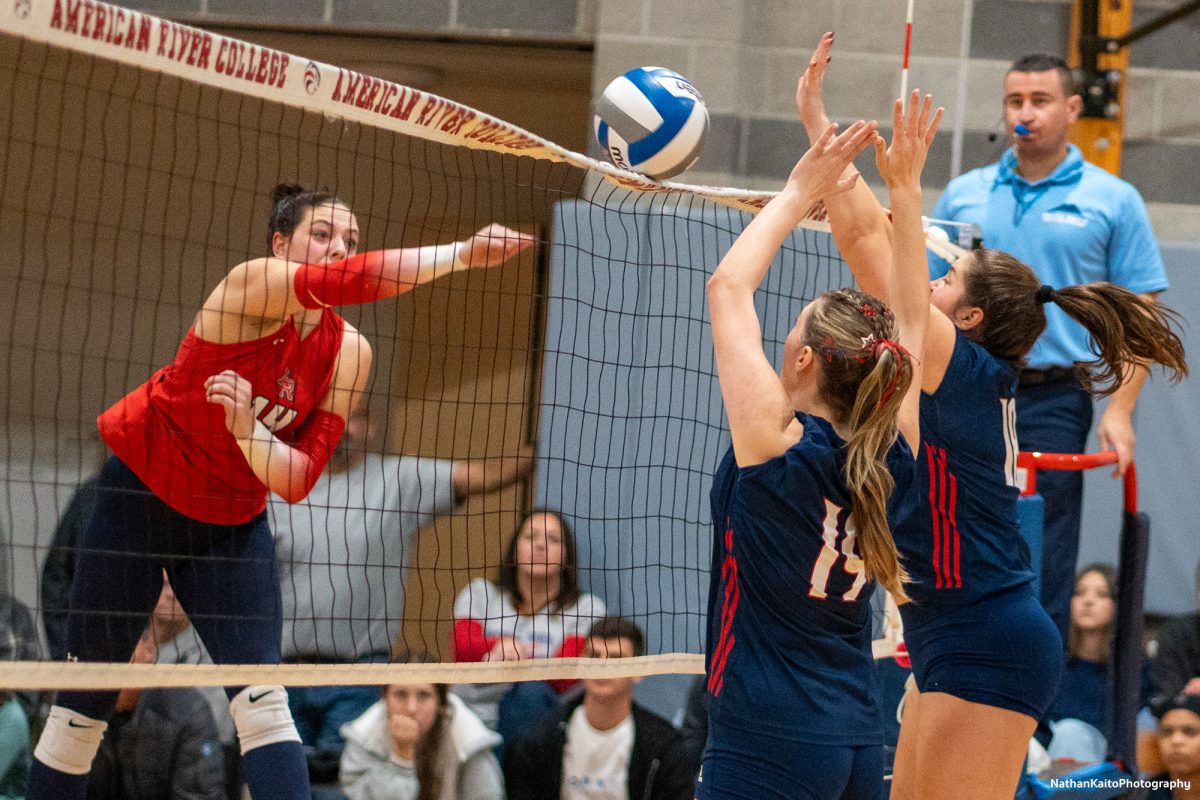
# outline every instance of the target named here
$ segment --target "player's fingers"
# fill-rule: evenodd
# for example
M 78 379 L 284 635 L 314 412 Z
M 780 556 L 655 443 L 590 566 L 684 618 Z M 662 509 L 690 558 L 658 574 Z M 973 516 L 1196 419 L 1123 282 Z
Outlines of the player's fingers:
M 829 125 L 813 144 L 813 149 L 818 149 L 828 147 L 833 140 L 838 128 L 837 123 L 830 123 Z
M 934 113 L 925 134 L 925 142 L 926 146 L 930 145 L 934 139 L 939 128 L 944 115 L 945 107 L 939 107 Z
M 932 94 L 925 94 L 920 103 L 915 126 L 911 129 L 910 133 L 917 136 L 921 136 L 927 125 L 932 112 Z
M 895 100 L 893 107 L 893 141 L 896 141 L 901 136 L 904 129 L 904 109 L 903 98 Z

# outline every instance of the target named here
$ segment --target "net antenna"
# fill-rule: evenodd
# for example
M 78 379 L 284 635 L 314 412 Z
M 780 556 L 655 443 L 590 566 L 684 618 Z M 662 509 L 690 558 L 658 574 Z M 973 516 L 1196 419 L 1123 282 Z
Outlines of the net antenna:
M 903 104 L 907 104 L 910 53 L 914 13 L 914 0 L 907 0 L 904 42 L 903 46 L 900 91 L 900 97 Z

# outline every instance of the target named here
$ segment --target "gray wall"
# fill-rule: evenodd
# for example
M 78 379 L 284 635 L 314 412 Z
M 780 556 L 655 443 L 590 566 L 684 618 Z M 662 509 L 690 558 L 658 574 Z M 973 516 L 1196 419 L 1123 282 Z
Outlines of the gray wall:
M 835 30 L 838 39 L 826 87 L 830 115 L 840 122 L 861 116 L 890 121 L 890 104 L 898 92 L 905 2 L 869 0 L 602 0 L 597 21 L 593 96 L 610 80 L 631 67 L 650 64 L 673 68 L 690 77 L 704 96 L 712 118 L 710 137 L 695 171 L 680 179 L 724 185 L 778 186 L 800 154 L 805 135 L 794 116 L 794 85 L 822 31 Z M 1066 54 L 1070 0 L 916 0 L 910 86 L 932 91 L 948 113 L 927 169 L 927 185 L 937 191 L 952 175 L 951 158 L 956 116 L 961 116 L 962 169 L 969 169 L 995 160 L 1004 143 L 987 141 L 1001 119 L 1001 80 L 1012 58 L 1036 50 Z M 1148 199 L 1157 233 L 1162 240 L 1200 240 L 1200 80 L 1200 13 L 1133 45 L 1127 106 L 1124 174 Z M 1138 21 L 1180 4 L 1173 0 L 1137 0 Z M 965 103 L 958 103 L 959 80 L 963 82 Z

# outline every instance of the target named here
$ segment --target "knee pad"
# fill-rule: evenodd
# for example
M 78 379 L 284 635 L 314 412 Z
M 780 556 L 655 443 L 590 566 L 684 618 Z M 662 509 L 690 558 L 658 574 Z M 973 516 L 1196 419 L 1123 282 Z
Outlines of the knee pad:
M 71 775 L 82 775 L 89 772 L 107 726 L 106 722 L 90 718 L 64 707 L 54 705 L 50 709 L 45 726 L 33 756 L 43 764 L 58 771 Z
M 244 756 L 248 751 L 268 745 L 285 742 L 301 742 L 288 705 L 287 690 L 283 686 L 260 685 L 247 687 L 237 694 L 229 704 L 239 738 L 241 752 Z

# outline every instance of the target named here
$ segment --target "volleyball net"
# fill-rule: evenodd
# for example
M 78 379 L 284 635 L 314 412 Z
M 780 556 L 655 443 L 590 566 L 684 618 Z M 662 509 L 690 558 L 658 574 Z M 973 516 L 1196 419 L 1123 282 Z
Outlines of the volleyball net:
M 0 664 L 0 684 L 13 689 L 192 685 L 382 683 L 399 679 L 474 682 L 702 671 L 712 533 L 708 497 L 711 475 L 728 445 L 703 294 L 706 277 L 769 194 L 654 182 L 559 147 L 507 122 L 422 91 L 91 0 L 20 0 L 0 6 L 0 228 L 8 245 L 0 263 L 0 344 L 4 405 L 0 451 L 0 587 L 30 609 L 44 660 Z M 307 501 L 269 504 L 283 604 L 283 666 L 74 663 L 62 640 L 76 553 L 105 451 L 95 417 L 171 361 L 202 302 L 234 265 L 265 253 L 271 187 L 282 181 L 326 189 L 352 205 L 364 236 L 359 250 L 453 242 L 494 221 L 534 234 L 538 244 L 504 267 L 457 274 L 393 299 L 340 310 L 372 345 L 374 364 L 365 402 L 378 433 L 342 443 L 360 472 L 331 470 Z M 573 530 L 580 600 L 519 634 L 544 655 L 604 614 L 629 617 L 647 634 L 647 655 L 634 659 L 537 658 L 502 662 L 455 661 L 464 619 L 494 634 L 492 597 L 509 541 L 531 508 L 554 508 Z M 775 360 L 803 302 L 851 281 L 816 210 L 786 245 L 757 298 L 769 356 Z M 403 650 L 433 652 L 442 664 L 388 664 L 389 656 Z M 882 654 L 891 642 L 881 609 L 876 629 Z M 462 479 L 491 474 L 485 491 Z M 521 466 L 525 447 L 535 455 L 531 472 Z M 377 661 L 329 670 L 328 662 Z

